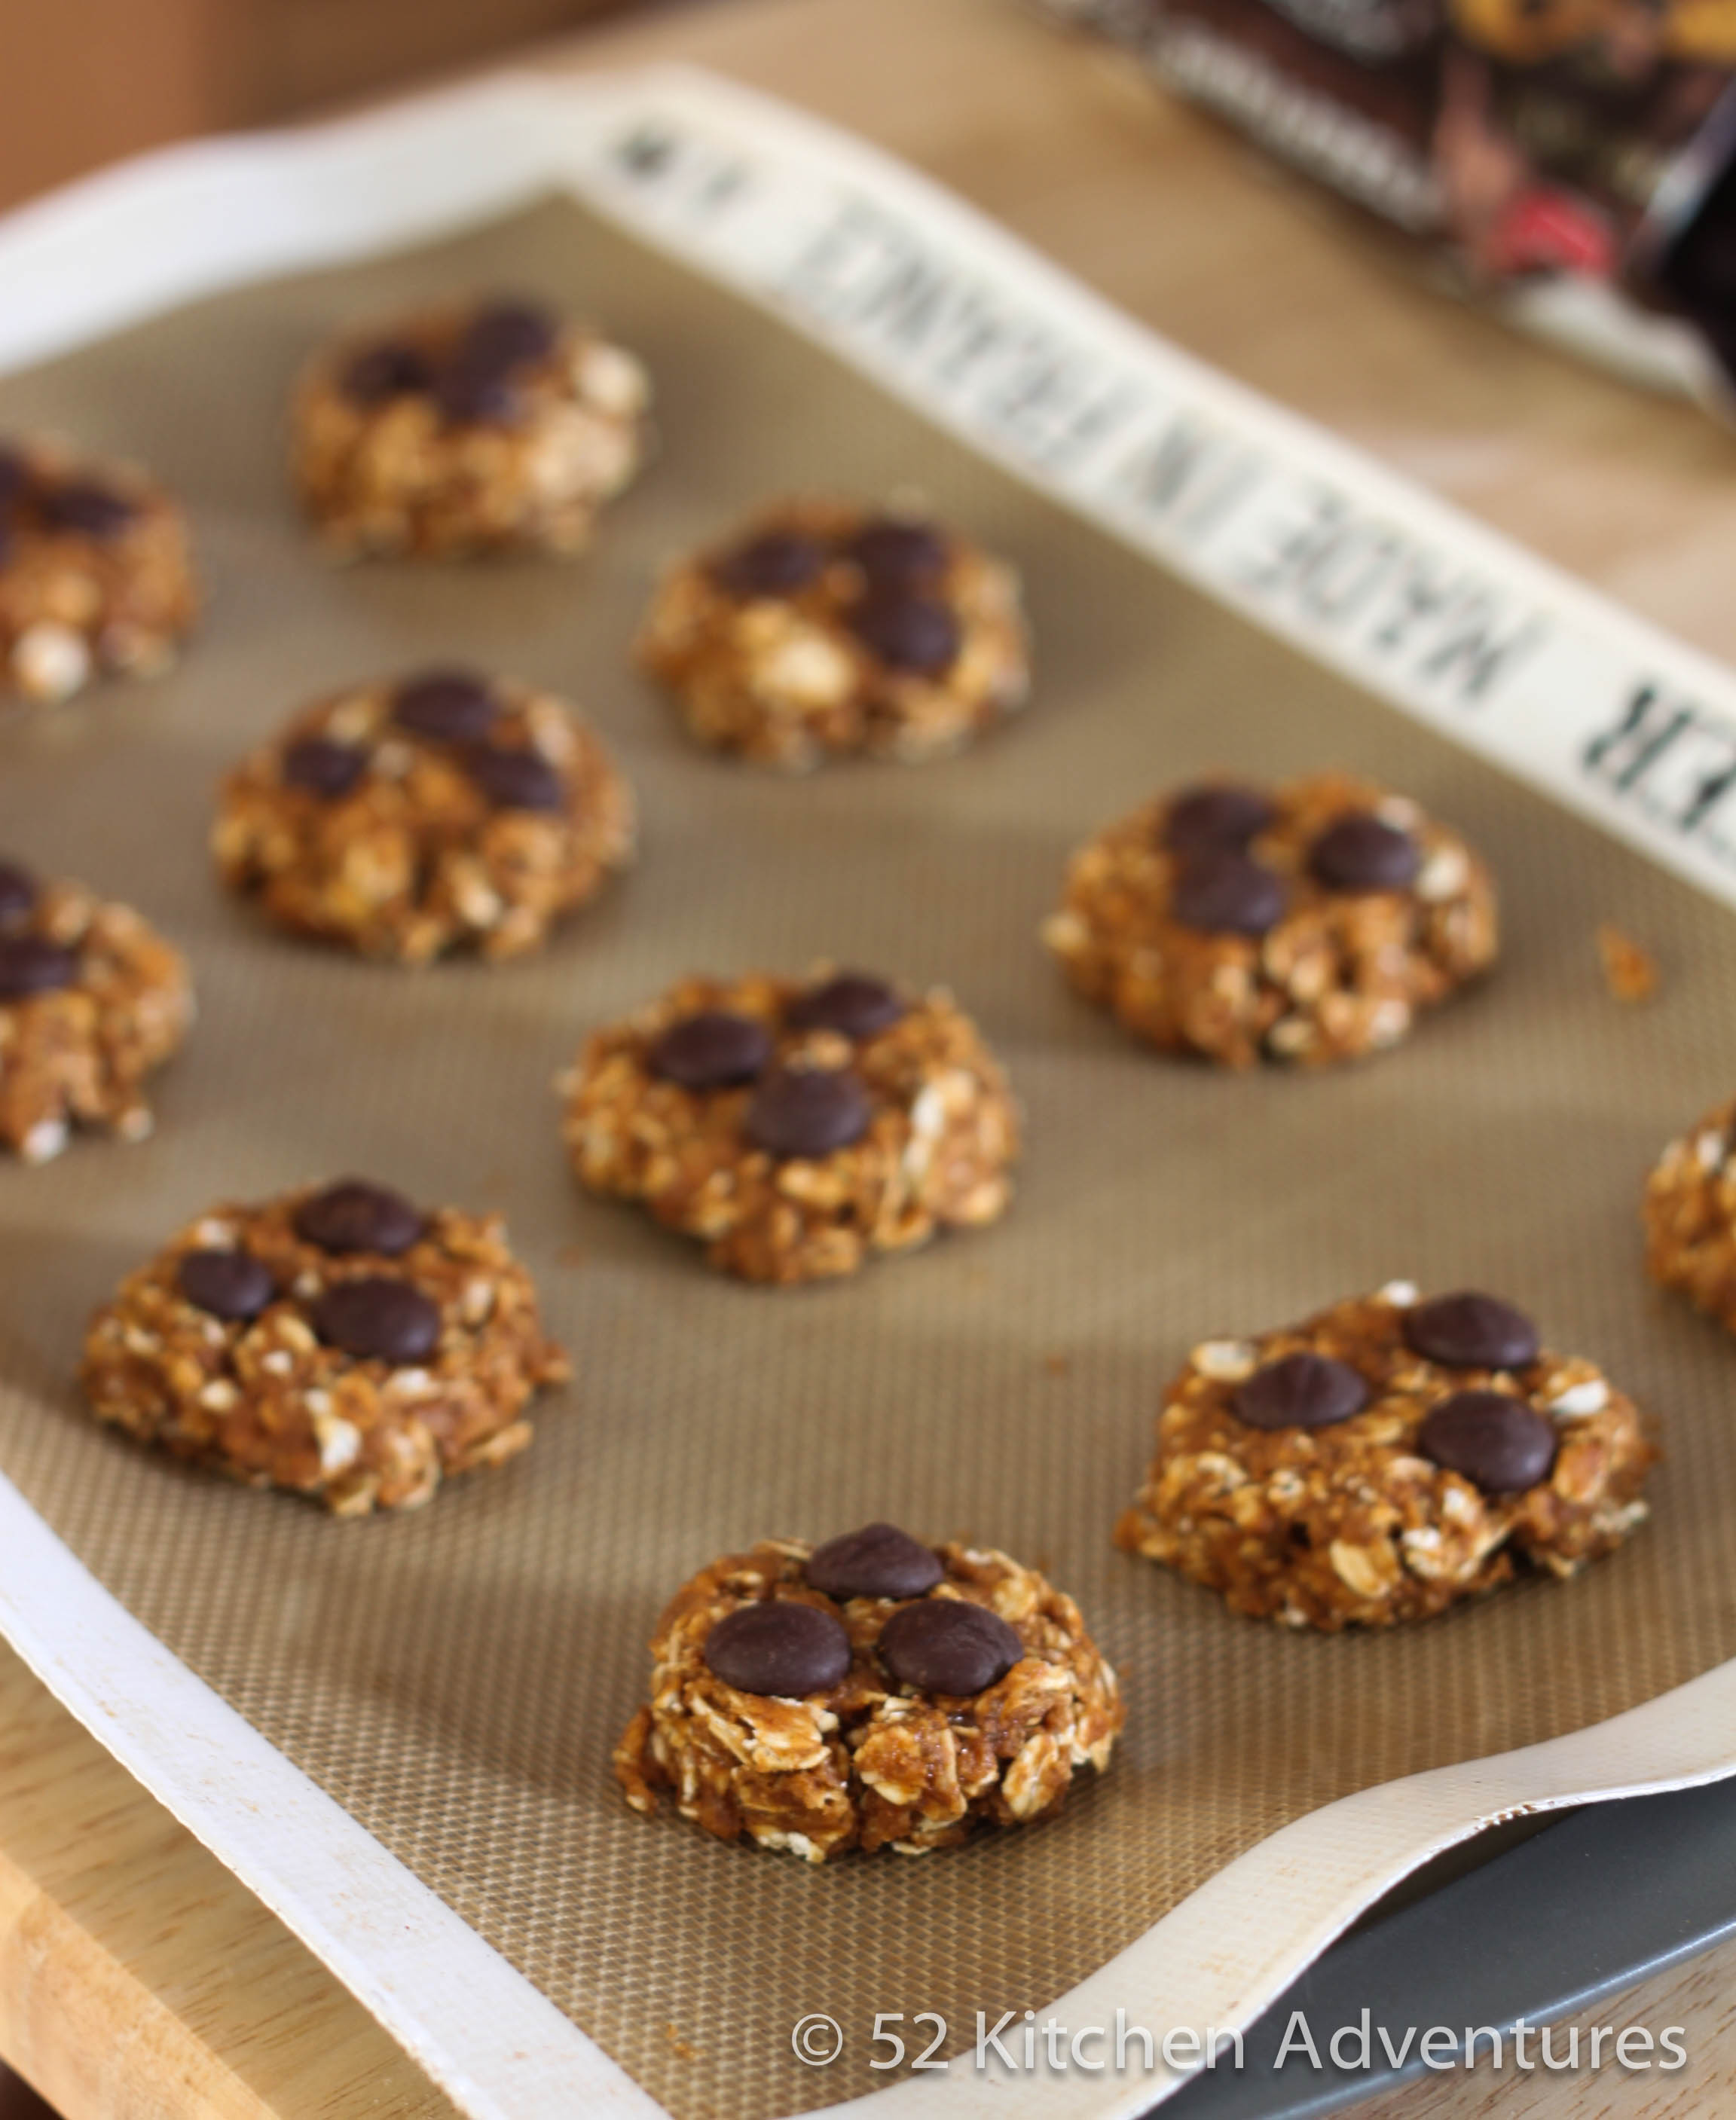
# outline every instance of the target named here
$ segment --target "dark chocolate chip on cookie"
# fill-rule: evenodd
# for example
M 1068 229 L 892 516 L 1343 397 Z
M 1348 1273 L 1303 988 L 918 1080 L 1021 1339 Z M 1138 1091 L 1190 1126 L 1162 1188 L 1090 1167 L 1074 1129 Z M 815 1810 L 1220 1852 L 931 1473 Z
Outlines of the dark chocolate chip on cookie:
M 851 1070 L 779 1067 L 762 1078 L 747 1109 L 744 1129 L 752 1145 L 777 1158 L 789 1160 L 821 1158 L 854 1144 L 867 1132 L 873 1113 L 863 1082 Z
M 338 1182 L 302 1200 L 292 1216 L 295 1231 L 303 1240 L 333 1254 L 371 1253 L 388 1257 L 401 1256 L 422 1237 L 427 1224 L 422 1213 L 396 1191 L 364 1180 L 351 1179 Z
M 996 1613 L 965 1599 L 929 1598 L 901 1607 L 882 1630 L 878 1645 L 882 1660 L 895 1680 L 924 1692 L 956 1697 L 978 1694 L 1002 1678 L 1022 1657 L 1024 1648 L 1014 1630 Z
M 830 1690 L 846 1677 L 851 1662 L 850 1639 L 835 1615 L 807 1604 L 786 1600 L 771 1600 L 742 1606 L 718 1621 L 706 1638 L 704 1655 L 713 1673 L 740 1691 L 759 1695 L 798 1699 Z
M 891 1524 L 877 1522 L 823 1544 L 808 1558 L 803 1574 L 809 1586 L 840 1601 L 858 1597 L 903 1598 L 923 1597 L 942 1580 L 944 1569 L 936 1553 Z

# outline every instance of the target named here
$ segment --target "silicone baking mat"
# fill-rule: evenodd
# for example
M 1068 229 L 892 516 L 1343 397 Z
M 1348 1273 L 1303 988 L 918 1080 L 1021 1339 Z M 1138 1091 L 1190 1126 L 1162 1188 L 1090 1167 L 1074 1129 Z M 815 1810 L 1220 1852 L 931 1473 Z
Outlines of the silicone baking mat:
M 189 504 L 210 591 L 209 621 L 177 674 L 0 728 L 0 844 L 140 905 L 190 951 L 203 1011 L 143 1147 L 81 1143 L 48 1169 L 0 1170 L 0 1470 L 123 1606 L 681 2120 L 756 2120 L 872 2090 L 875 2015 L 937 2011 L 966 2048 L 978 2012 L 1040 2009 L 1276 1829 L 1350 1792 L 1580 1730 L 1736 1657 L 1736 1451 L 1728 1341 L 1645 1282 L 1636 1219 L 1643 1174 L 1663 1141 L 1728 1088 L 1736 917 L 1720 902 L 1126 550 L 765 314 L 561 198 L 428 244 L 205 298 L 0 381 L 0 427 L 57 429 L 150 463 Z M 1162 1384 L 1196 1339 L 1263 1327 L 1397 1276 L 1507 1293 L 1655 1410 L 1667 1448 L 1650 1527 L 1572 1584 L 1535 1582 L 1413 1630 L 1327 1639 L 1260 1627 L 1109 1542 L 1148 1453 Z M 695 1567 L 767 1533 L 823 1537 L 884 1514 L 933 1538 L 962 1534 L 1037 1562 L 1075 1595 L 1124 1681 L 1130 1718 L 1112 1769 L 1053 1823 L 922 1861 L 849 1860 L 819 1871 L 627 1811 L 607 1771 L 608 1748 L 641 1697 L 656 1613 Z M 434 1201 L 503 1209 L 576 1369 L 517 1463 L 454 1485 L 423 1513 L 358 1524 L 177 1468 L 95 1430 L 70 1381 L 85 1318 L 121 1274 L 207 1204 L 355 1169 Z M 826 955 L 953 988 L 1004 1058 L 1028 1114 L 1029 1155 L 1006 1221 L 835 1286 L 775 1294 L 712 1276 L 691 1248 L 575 1188 L 561 1155 L 552 1080 L 584 1033 L 692 968 L 800 967 Z M 1069 995 L 1035 940 L 1073 844 L 1155 787 L 1221 766 L 1273 777 L 1343 764 L 1411 793 L 1473 837 L 1501 881 L 1507 938 L 1499 974 L 1376 1063 L 1327 1074 L 1231 1074 L 1155 1059 Z M 306 696 L 358 674 L 458 659 L 519 672 L 582 702 L 640 790 L 641 865 L 534 962 L 404 975 L 282 940 L 221 897 L 202 851 L 214 783 L 226 764 Z M 1029 714 L 956 761 L 779 779 L 700 755 L 627 662 L 627 646 L 659 562 L 787 488 L 922 495 L 1024 570 L 1040 662 Z M 646 357 L 657 385 L 661 453 L 582 563 L 331 570 L 314 559 L 284 495 L 280 415 L 294 369 L 320 335 L 359 316 L 474 287 L 528 291 L 595 318 Z M 1619 1007 L 1601 984 L 1592 935 L 1613 919 L 1658 953 L 1664 986 L 1650 1007 Z M 791 2027 L 821 2011 L 846 2028 L 843 2057 L 818 2071 L 791 2053 Z

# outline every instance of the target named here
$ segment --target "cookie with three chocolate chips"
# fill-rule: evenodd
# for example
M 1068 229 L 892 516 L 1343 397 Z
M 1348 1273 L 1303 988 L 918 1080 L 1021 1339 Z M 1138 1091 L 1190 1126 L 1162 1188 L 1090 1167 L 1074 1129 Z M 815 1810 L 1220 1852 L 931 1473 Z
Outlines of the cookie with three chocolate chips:
M 852 1849 L 919 1854 L 957 1844 L 979 1825 L 1020 1826 L 1053 1815 L 1083 1768 L 1105 1769 L 1124 1717 L 1119 1684 L 1071 1598 L 1005 1553 L 953 1543 L 933 1545 L 877 1521 L 813 1546 L 799 1541 L 767 1541 L 704 1569 L 675 1595 L 654 1636 L 651 1694 L 616 1748 L 614 1769 L 632 1806 L 650 1814 L 668 1794 L 682 1815 L 726 1841 L 742 1836 L 817 1864 Z
M 1529 1316 L 1506 1299 L 1470 1290 L 1423 1298 L 1410 1283 L 1393 1282 L 1372 1295 L 1338 1303 L 1298 1324 L 1245 1338 L 1203 1341 L 1165 1394 L 1154 1459 L 1117 1541 L 1220 1592 L 1236 1611 L 1321 1630 L 1419 1620 L 1529 1571 L 1563 1578 L 1620 1544 L 1647 1513 L 1641 1490 L 1656 1454 L 1639 1409 L 1590 1360 L 1547 1351 Z
M 1659 1285 L 1677 1290 L 1729 1332 L 1736 1332 L 1736 1099 L 1724 1100 L 1668 1144 L 1646 1180 L 1642 1207 L 1648 1271 Z
M 556 922 L 588 902 L 633 858 L 636 819 L 633 794 L 594 729 L 556 696 L 510 680 L 450 666 L 350 686 L 303 710 L 233 769 L 222 784 L 211 843 L 221 880 L 282 928 L 408 965 L 465 950 L 496 961 L 538 948 Z
M 183 955 L 129 904 L 100 900 L 81 883 L 43 879 L 21 862 L 0 858 L 0 1145 L 30 1164 L 45 1163 L 66 1149 L 76 1130 L 99 1131 L 131 1142 L 147 1137 L 155 1121 L 144 1090 L 149 1076 L 178 1051 L 193 1020 L 195 1002 Z
M 297 386 L 292 405 L 291 471 L 300 499 L 324 547 L 339 559 L 393 555 L 442 558 L 517 550 L 568 554 L 584 549 L 601 508 L 632 481 L 649 445 L 649 383 L 639 360 L 590 328 L 570 322 L 542 303 L 512 295 L 437 306 L 342 333 L 314 356 Z
M 1029 688 L 1028 643 L 1017 579 L 1009 565 L 913 508 L 873 509 L 833 500 L 798 500 L 774 504 L 716 545 L 676 565 L 661 582 L 639 638 L 640 663 L 672 692 L 691 733 L 707 746 L 761 763 L 798 770 L 850 753 L 916 761 L 952 752 L 1023 704 Z
M 944 991 L 920 994 L 867 971 L 825 967 L 803 982 L 758 974 L 733 980 L 690 978 L 629 1019 L 594 1032 L 562 1081 L 564 1137 L 576 1175 L 595 1192 L 642 1203 L 661 1224 L 702 1241 L 713 1266 L 756 1280 L 785 1285 L 851 1273 L 873 1257 L 913 1248 L 941 1230 L 984 1225 L 1004 1211 L 1018 1148 L 1018 1117 L 1002 1070 L 970 1020 Z
M 1468 842 L 1408 798 L 1344 774 L 1328 774 L 1267 789 L 1228 779 L 1206 779 L 1153 800 L 1090 839 L 1070 862 L 1060 908 L 1045 924 L 1043 937 L 1074 988 L 1155 1048 L 1242 1067 L 1262 1059 L 1315 1066 L 1363 1056 L 1401 1042 L 1422 1012 L 1439 1005 L 1494 964 L 1497 949 L 1496 898 L 1488 869 Z
M 76 458 L 47 442 L 0 440 L 0 690 L 46 704 L 63 701 L 103 675 L 151 676 L 171 667 L 196 618 L 198 602 L 184 515 L 170 495 L 136 467 Z
M 314 1496 L 337 1514 L 359 1515 L 424 1503 L 450 1475 L 505 1462 L 533 1439 L 524 1409 L 533 1395 L 567 1375 L 565 1360 L 542 1329 L 534 1287 L 508 1247 L 500 1217 L 418 1206 L 390 1187 L 354 1177 L 254 1205 L 213 1206 L 128 1277 L 91 1323 L 80 1376 L 96 1417 L 143 1442 L 247 1483 Z

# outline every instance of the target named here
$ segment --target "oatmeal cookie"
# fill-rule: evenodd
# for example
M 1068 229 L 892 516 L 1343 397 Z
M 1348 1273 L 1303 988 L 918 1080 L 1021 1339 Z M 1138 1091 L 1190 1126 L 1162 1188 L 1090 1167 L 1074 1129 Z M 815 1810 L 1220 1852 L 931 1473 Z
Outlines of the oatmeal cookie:
M 195 618 L 196 601 L 184 515 L 164 492 L 133 467 L 79 462 L 49 444 L 0 444 L 0 686 L 35 701 L 56 702 L 72 695 L 96 674 L 154 675 L 170 667 Z
M 647 448 L 649 384 L 639 360 L 586 327 L 564 322 L 537 305 L 517 300 L 449 304 L 341 337 L 315 356 L 300 382 L 292 406 L 292 474 L 299 495 L 324 546 L 338 559 L 398 555 L 445 558 L 516 549 L 573 554 L 588 544 L 598 510 L 631 481 Z
M 588 901 L 632 857 L 635 811 L 631 793 L 595 732 L 556 697 L 514 682 L 455 670 L 431 670 L 404 680 L 356 686 L 305 709 L 226 778 L 212 832 L 212 853 L 222 880 L 286 928 L 411 965 L 468 946 L 495 960 L 538 946 L 555 918 Z
M 1397 1283 L 1256 1339 L 1203 1342 L 1166 1394 L 1154 1461 L 1133 1505 L 1118 1525 L 1117 1542 L 1221 1592 L 1236 1611 L 1323 1630 L 1422 1619 L 1509 1579 L 1520 1561 L 1564 1578 L 1620 1543 L 1648 1513 L 1640 1491 L 1655 1454 L 1638 1409 L 1588 1360 L 1543 1351 L 1530 1320 L 1500 1299 L 1466 1291 L 1422 1301 L 1410 1284 Z
M 790 500 L 767 510 L 724 545 L 677 565 L 660 584 L 637 647 L 641 666 L 674 694 L 692 734 L 705 744 L 771 766 L 805 769 L 834 755 L 860 753 L 913 762 L 949 754 L 1025 702 L 1029 686 L 1028 648 L 1017 576 L 1008 565 L 924 518 L 823 500 Z
M 43 883 L 18 864 L 0 860 L 0 1141 L 30 1164 L 48 1161 L 65 1148 L 75 1125 L 100 1129 L 136 1142 L 150 1135 L 153 1118 L 142 1093 L 145 1079 L 178 1049 L 193 1018 L 193 996 L 184 959 L 131 906 L 99 900 L 78 883 Z
M 255 1486 L 275 1486 L 317 1497 L 336 1514 L 354 1516 L 426 1503 L 447 1476 L 510 1459 L 533 1439 L 523 1411 L 533 1393 L 568 1375 L 564 1355 L 543 1334 L 532 1282 L 507 1248 L 501 1220 L 445 1208 L 425 1212 L 389 1189 L 353 1179 L 251 1206 L 219 1206 L 200 1217 L 128 1280 L 90 1325 L 80 1376 L 97 1417 L 147 1443 Z
M 758 1281 L 786 1285 L 853 1272 L 873 1254 L 910 1249 L 942 1229 L 987 1225 L 1005 1210 L 1018 1145 L 1017 1113 L 1001 1070 L 972 1023 L 942 990 L 910 997 L 872 974 L 821 969 L 805 983 L 756 974 L 732 981 L 691 977 L 630 1019 L 595 1032 L 560 1086 L 565 1099 L 563 1133 L 577 1176 L 595 1192 L 642 1202 L 660 1222 L 705 1243 L 711 1265 Z
M 1669 1145 L 1647 1181 L 1643 1208 L 1649 1271 L 1659 1285 L 1682 1291 L 1698 1308 L 1736 1332 L 1736 1099 L 1708 1112 L 1692 1129 Z
M 947 1544 L 933 1549 L 882 1523 L 813 1548 L 798 1541 L 768 1541 L 712 1564 L 684 1585 L 663 1616 L 653 1642 L 652 1701 L 635 1715 L 615 1752 L 615 1771 L 633 1808 L 649 1814 L 668 1791 L 682 1815 L 725 1841 L 742 1835 L 817 1864 L 851 1848 L 918 1854 L 961 1842 L 978 1822 L 1025 1825 L 1059 1810 L 1078 1768 L 1105 1768 L 1124 1716 L 1115 1674 L 1091 1642 L 1076 1604 L 1037 1574 L 997 1551 Z
M 1044 926 L 1043 937 L 1076 988 L 1155 1047 L 1242 1067 L 1264 1058 L 1317 1065 L 1366 1054 L 1402 1041 L 1419 1011 L 1438 1003 L 1494 962 L 1498 942 L 1495 889 L 1483 862 L 1454 831 L 1426 816 L 1417 804 L 1362 780 L 1333 773 L 1291 783 L 1270 793 L 1227 781 L 1198 785 L 1149 802 L 1086 844 L 1070 862 L 1062 907 Z

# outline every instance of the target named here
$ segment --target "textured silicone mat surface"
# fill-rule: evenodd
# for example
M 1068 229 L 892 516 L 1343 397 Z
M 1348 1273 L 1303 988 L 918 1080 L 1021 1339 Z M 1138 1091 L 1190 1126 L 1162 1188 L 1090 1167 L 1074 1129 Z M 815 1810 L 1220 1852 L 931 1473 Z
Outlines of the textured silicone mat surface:
M 1736 1656 L 1736 1448 L 1728 1342 L 1644 1282 L 1635 1211 L 1645 1171 L 1664 1138 L 1727 1090 L 1736 918 L 1570 816 L 1227 616 L 1004 477 L 766 319 L 561 204 L 428 250 L 221 297 L 0 385 L 0 426 L 53 425 L 151 462 L 189 501 L 212 597 L 206 630 L 178 675 L 0 728 L 0 844 L 140 904 L 191 951 L 204 1013 L 142 1149 L 84 1143 L 46 1169 L 0 1169 L 0 1466 L 126 1605 L 680 2115 L 745 2120 L 868 2090 L 873 2013 L 1024 2009 L 1080 1980 L 1231 1857 L 1296 1815 L 1357 1788 L 1573 1730 Z M 1260 1628 L 1109 1543 L 1143 1462 L 1162 1384 L 1198 1337 L 1265 1326 L 1396 1275 L 1508 1293 L 1659 1414 L 1668 1448 L 1650 1529 L 1572 1585 L 1534 1583 L 1412 1632 L 1319 1640 Z M 640 1698 L 656 1613 L 694 1567 L 768 1532 L 823 1537 L 877 1515 L 1006 1546 L 1070 1588 L 1125 1680 L 1131 1719 L 1113 1771 L 1053 1825 L 915 1862 L 881 1857 L 818 1871 L 627 1813 L 607 1771 L 608 1747 Z M 359 1169 L 430 1201 L 502 1207 L 577 1367 L 525 1457 L 400 1521 L 338 1523 L 293 1499 L 238 1490 L 140 1454 L 90 1425 L 70 1380 L 85 1316 L 123 1272 L 206 1204 Z M 560 1154 L 551 1081 L 585 1030 L 692 968 L 800 967 L 825 954 L 954 988 L 1006 1058 L 1027 1110 L 1030 1148 L 1019 1198 L 1004 1225 L 821 1290 L 771 1294 L 711 1277 L 689 1247 L 574 1189 Z M 1498 977 L 1376 1064 L 1333 1075 L 1232 1076 L 1152 1058 L 1068 994 L 1034 940 L 1073 844 L 1158 784 L 1215 765 L 1273 774 L 1350 765 L 1416 794 L 1478 840 L 1504 884 L 1509 941 Z M 596 716 L 644 797 L 642 867 L 533 963 L 404 975 L 288 943 L 220 896 L 202 852 L 213 783 L 227 760 L 308 694 L 357 674 L 459 658 L 562 688 Z M 693 751 L 625 658 L 655 564 L 776 489 L 914 486 L 1026 568 L 1040 648 L 1038 695 L 1026 718 L 957 761 L 916 770 L 863 767 L 787 783 Z M 314 560 L 286 502 L 280 466 L 283 393 L 310 340 L 355 313 L 472 285 L 542 290 L 593 315 L 647 356 L 659 387 L 663 454 L 583 564 L 331 572 Z M 1603 991 L 1591 937 L 1612 918 L 1660 951 L 1667 986 L 1650 1010 L 1622 1010 Z M 793 2060 L 789 2028 L 811 2010 L 841 2020 L 849 2050 L 823 2072 Z

